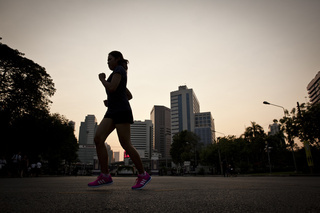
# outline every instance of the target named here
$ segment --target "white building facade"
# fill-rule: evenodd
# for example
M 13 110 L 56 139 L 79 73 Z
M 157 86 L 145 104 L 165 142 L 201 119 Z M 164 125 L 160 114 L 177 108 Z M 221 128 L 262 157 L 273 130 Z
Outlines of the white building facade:
M 188 89 L 187 86 L 179 86 L 179 90 L 171 92 L 170 94 L 171 110 L 171 136 L 173 136 L 177 133 L 182 132 L 180 131 L 187 130 L 193 132 L 194 132 L 195 126 L 195 113 L 199 113 L 200 111 L 200 106 L 197 98 L 195 94 L 192 89 Z
M 142 160 L 143 159 L 150 159 L 151 157 L 152 152 L 153 136 L 153 128 L 152 121 L 150 120 L 147 120 L 143 121 L 134 121 L 134 123 L 130 125 L 131 135 L 131 142 L 138 152 Z

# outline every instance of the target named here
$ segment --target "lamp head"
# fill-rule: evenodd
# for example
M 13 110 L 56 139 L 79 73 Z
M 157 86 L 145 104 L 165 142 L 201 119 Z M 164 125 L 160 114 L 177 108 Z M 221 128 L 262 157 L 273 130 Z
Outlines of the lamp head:
M 263 104 L 268 104 L 269 106 L 270 103 L 266 101 L 264 101 Z

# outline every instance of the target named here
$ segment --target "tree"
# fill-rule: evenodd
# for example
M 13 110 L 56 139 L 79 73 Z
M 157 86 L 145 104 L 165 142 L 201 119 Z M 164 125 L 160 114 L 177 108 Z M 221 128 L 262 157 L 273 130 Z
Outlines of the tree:
M 17 50 L 15 50 L 0 42 L 0 106 L 1 110 L 6 112 L 9 116 L 11 121 L 25 114 L 31 114 L 36 115 L 40 112 L 49 112 L 49 105 L 51 102 L 49 98 L 54 95 L 55 90 L 53 81 L 45 69 L 31 60 L 22 56 L 25 55 Z
M 260 125 L 255 122 L 251 122 L 251 126 L 246 128 L 244 135 L 245 139 L 247 139 L 249 141 L 253 141 L 253 139 L 258 137 L 265 136 L 264 130 L 263 129 Z
M 250 147 L 251 154 L 251 158 L 250 160 L 257 169 L 262 169 L 265 163 L 264 164 L 265 159 L 265 155 L 264 151 L 266 139 L 266 134 L 265 134 L 263 129 L 260 125 L 255 122 L 251 122 L 252 126 L 248 127 L 245 129 L 245 133 L 243 135 L 245 140 L 249 142 L 248 146 Z
M 47 131 L 45 137 L 47 137 L 45 142 L 44 140 L 38 142 L 46 144 L 41 151 L 43 159 L 47 160 L 52 171 L 57 171 L 63 160 L 66 164 L 76 162 L 77 158 L 78 157 L 76 153 L 78 149 L 78 144 L 74 134 L 74 129 L 66 118 L 58 114 L 54 114 L 48 118 L 47 123 L 49 131 Z
M 74 134 L 74 130 L 67 119 L 60 115 L 56 114 L 50 115 L 49 110 L 49 106 L 51 102 L 50 97 L 54 95 L 55 90 L 53 81 L 45 69 L 31 60 L 23 57 L 24 54 L 7 46 L 7 45 L 0 43 L 0 120 L 1 136 L 1 147 L 0 154 L 11 155 L 12 152 L 20 151 L 28 155 L 29 159 L 35 161 L 41 159 L 48 162 L 51 169 L 56 171 L 62 162 L 73 162 L 77 160 L 77 153 L 78 145 Z
M 173 136 L 173 142 L 171 146 L 170 153 L 172 160 L 175 164 L 180 164 L 180 165 L 185 161 L 189 161 L 193 160 L 195 156 L 197 157 L 196 146 L 197 148 L 199 139 L 197 135 L 189 131 L 185 130 L 183 131 L 178 133 Z
M 316 104 L 312 105 L 303 103 L 297 108 L 299 109 L 294 108 L 284 117 L 280 121 L 283 126 L 283 131 L 286 133 L 289 144 L 293 146 L 293 139 L 298 138 L 302 141 L 307 141 L 311 144 L 315 144 L 320 145 L 320 104 Z
M 29 126 L 33 123 L 25 124 L 28 126 L 20 126 L 21 128 L 17 129 L 19 121 L 26 120 L 22 117 L 29 115 L 33 118 L 37 117 L 40 118 L 48 116 L 49 110 L 49 104 L 52 102 L 48 99 L 54 94 L 55 90 L 53 82 L 48 73 L 46 73 L 45 69 L 27 58 L 23 57 L 24 54 L 16 50 L 15 50 L 0 42 L 0 125 L 2 132 L 1 137 L 4 144 L 2 153 L 7 153 L 13 149 L 9 144 L 14 144 L 19 141 L 13 141 L 13 136 L 23 131 L 25 127 Z M 12 132 L 15 128 L 16 132 Z
M 319 169 L 319 164 L 317 164 L 317 153 L 319 153 L 320 139 L 320 103 L 311 105 L 303 103 L 301 105 L 297 102 L 297 108 L 293 108 L 290 113 L 288 112 L 285 117 L 280 120 L 283 126 L 284 133 L 286 133 L 287 139 L 291 147 L 292 153 L 295 161 L 295 157 L 293 149 L 294 145 L 295 146 L 294 142 L 294 138 L 299 138 L 301 142 L 308 142 L 311 146 L 311 151 L 313 159 L 315 170 L 318 166 Z M 296 161 L 299 169 L 305 165 L 298 164 L 301 162 Z M 296 146 L 296 153 L 301 153 L 297 145 Z M 305 154 L 304 152 L 304 157 L 306 157 Z
M 200 154 L 201 164 L 203 165 L 210 166 L 214 166 L 212 167 L 218 166 L 219 158 L 219 148 L 217 144 L 215 143 L 216 144 L 211 144 L 207 145 L 204 149 L 202 149 Z
M 220 160 L 219 159 L 219 148 L 217 144 L 217 143 L 213 144 L 210 144 L 203 148 L 200 153 L 200 159 L 201 165 L 208 166 L 212 167 L 212 172 L 214 172 L 214 168 L 217 170 L 215 171 L 220 171 L 219 168 L 220 168 L 219 164 Z
M 298 134 L 299 138 L 303 141 L 307 141 L 311 144 L 316 144 L 320 145 L 320 103 L 312 105 L 301 104 L 299 108 L 298 109 L 298 113 L 296 117 L 296 121 L 298 126 L 299 126 L 299 130 Z
M 251 149 L 252 147 L 250 143 L 244 139 L 240 137 L 238 138 L 235 136 L 229 136 L 227 137 L 220 138 L 218 142 L 218 145 L 220 149 L 221 156 L 221 160 L 238 168 L 242 171 L 247 171 L 250 166 L 249 163 L 249 156 L 252 155 Z
M 67 119 L 57 113 L 52 115 L 44 116 L 40 118 L 29 115 L 26 115 L 15 120 L 9 129 L 11 137 L 9 143 L 3 144 L 3 147 L 8 147 L 9 152 L 13 152 L 18 147 L 20 151 L 27 155 L 31 161 L 42 160 L 49 163 L 48 164 L 50 171 L 57 171 L 62 162 L 69 163 L 76 162 L 77 156 L 78 144 L 74 134 L 74 130 Z

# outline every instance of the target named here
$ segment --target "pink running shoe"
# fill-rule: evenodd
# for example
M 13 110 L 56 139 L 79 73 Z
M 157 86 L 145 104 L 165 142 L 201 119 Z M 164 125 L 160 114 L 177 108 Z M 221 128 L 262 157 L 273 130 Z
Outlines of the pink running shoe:
M 107 185 L 111 185 L 113 182 L 113 181 L 110 174 L 107 176 L 105 176 L 105 175 L 101 173 L 95 181 L 88 183 L 88 186 L 91 187 L 98 187 Z
M 133 190 L 140 189 L 144 188 L 147 183 L 151 181 L 152 178 L 151 177 L 146 171 L 145 174 L 141 174 L 141 175 L 139 174 L 137 179 L 136 180 L 136 184 L 133 186 L 132 187 Z

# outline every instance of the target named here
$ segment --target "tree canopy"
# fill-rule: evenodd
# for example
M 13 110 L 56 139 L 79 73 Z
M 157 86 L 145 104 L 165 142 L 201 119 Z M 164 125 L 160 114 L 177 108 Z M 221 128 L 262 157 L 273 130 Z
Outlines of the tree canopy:
M 314 166 L 314 171 L 320 171 L 320 166 L 318 162 L 320 162 L 320 145 L 319 141 L 320 135 L 320 104 L 302 104 L 291 110 L 291 112 L 287 111 L 284 117 L 280 119 L 280 131 L 275 134 L 266 134 L 263 128 L 255 122 L 251 122 L 251 126 L 247 127 L 244 132 L 240 137 L 232 136 L 226 136 L 218 139 L 216 143 L 208 145 L 201 150 L 199 164 L 215 168 L 215 172 L 220 172 L 221 167 L 220 163 L 225 162 L 234 164 L 238 172 L 244 173 L 257 172 L 269 172 L 270 165 L 273 172 L 280 171 L 300 171 L 307 172 L 309 169 L 307 162 L 304 146 L 299 146 L 295 143 L 299 138 L 301 142 L 307 141 L 310 145 Z M 182 163 L 185 160 L 190 159 L 193 153 L 192 149 L 188 149 L 185 141 L 192 141 L 186 138 L 187 132 L 183 131 L 174 136 L 172 145 L 171 154 L 174 162 Z M 288 143 L 285 143 L 285 138 Z
M 50 103 L 52 103 L 50 99 L 54 94 L 56 90 L 52 79 L 45 69 L 31 60 L 24 57 L 24 54 L 0 42 L 0 119 L 1 139 L 1 147 L 0 154 L 5 155 L 11 159 L 11 154 L 20 151 L 27 155 L 32 160 L 40 159 L 47 162 L 53 170 L 57 169 L 62 161 L 72 162 L 77 160 L 77 153 L 78 145 L 74 133 L 74 127 L 65 117 L 58 114 L 50 114 Z
M 173 140 L 170 151 L 170 155 L 172 156 L 172 159 L 175 164 L 181 164 L 185 161 L 190 161 L 194 159 L 195 155 L 197 159 L 197 149 L 199 138 L 197 135 L 189 131 L 185 130 L 183 131 L 178 133 L 173 136 Z
M 283 117 L 280 121 L 282 125 L 282 129 L 286 135 L 289 142 L 292 143 L 294 138 L 299 138 L 302 142 L 307 140 L 310 144 L 314 144 L 320 147 L 320 104 L 316 104 L 312 105 L 303 103 L 302 105 L 297 104 L 297 109 L 295 108 L 292 109 L 291 112 L 287 112 L 285 117 Z
M 0 93 L 1 109 L 7 111 L 10 115 L 11 121 L 22 115 L 29 114 L 37 115 L 40 112 L 49 112 L 49 105 L 51 102 L 49 98 L 55 94 L 55 90 L 53 81 L 50 76 L 46 71 L 44 67 L 42 67 L 31 60 L 23 57 L 24 54 L 0 42 Z

